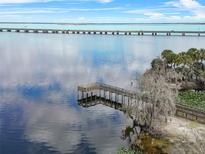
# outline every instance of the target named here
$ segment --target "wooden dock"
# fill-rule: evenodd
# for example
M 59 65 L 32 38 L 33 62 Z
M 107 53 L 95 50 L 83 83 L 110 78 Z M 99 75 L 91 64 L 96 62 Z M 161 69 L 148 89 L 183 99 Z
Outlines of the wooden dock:
M 153 31 L 139 30 L 133 31 L 115 30 L 74 30 L 56 29 L 38 29 L 20 28 L 0 28 L 0 32 L 7 32 L 26 33 L 37 33 L 56 34 L 79 34 L 98 35 L 135 35 L 144 36 L 142 35 L 158 36 L 156 35 L 165 36 L 201 36 L 205 36 L 205 31 Z
M 139 99 L 139 94 L 136 92 L 109 85 L 101 83 L 95 83 L 83 86 L 78 86 L 78 104 L 84 107 L 88 107 L 93 106 L 99 104 L 103 104 L 119 110 L 123 111 L 123 105 L 129 103 L 136 103 Z M 199 122 L 205 124 L 205 112 L 204 112 L 200 110 L 191 108 L 184 105 L 178 104 L 176 104 L 176 116 Z
M 134 100 L 137 101 L 137 97 L 138 95 L 136 92 L 113 86 L 101 83 L 95 83 L 84 86 L 78 86 L 78 100 L 80 100 L 95 96 L 98 97 L 102 98 L 106 100 L 109 100 L 114 101 L 117 103 L 122 103 L 122 104 L 127 102 L 128 103 Z

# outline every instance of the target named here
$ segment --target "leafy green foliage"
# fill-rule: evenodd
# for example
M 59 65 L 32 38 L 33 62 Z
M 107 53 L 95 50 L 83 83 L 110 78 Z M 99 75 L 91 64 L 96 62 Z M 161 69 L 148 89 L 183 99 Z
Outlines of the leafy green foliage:
M 179 92 L 178 98 L 178 102 L 189 106 L 192 107 L 200 109 L 204 111 L 205 111 L 205 91 L 198 92 L 190 91 L 186 91 L 182 92 Z

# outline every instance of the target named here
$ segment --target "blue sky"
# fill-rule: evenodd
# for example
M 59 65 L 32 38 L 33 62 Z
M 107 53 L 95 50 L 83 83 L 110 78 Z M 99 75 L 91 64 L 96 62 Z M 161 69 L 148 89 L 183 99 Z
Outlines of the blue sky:
M 99 23 L 104 22 L 205 22 L 205 0 L 0 0 L 0 21 L 3 22 L 12 21 L 45 22 L 77 22 L 75 23 L 84 22 L 95 22 Z

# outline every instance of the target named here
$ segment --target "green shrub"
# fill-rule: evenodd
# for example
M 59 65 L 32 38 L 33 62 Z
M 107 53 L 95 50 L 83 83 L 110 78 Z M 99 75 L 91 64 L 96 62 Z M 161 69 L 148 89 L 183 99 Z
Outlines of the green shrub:
M 197 108 L 202 110 L 205 111 L 205 91 L 198 92 L 190 91 L 186 91 L 184 92 L 179 92 L 178 98 L 178 102 L 182 104 L 187 105 L 191 107 Z

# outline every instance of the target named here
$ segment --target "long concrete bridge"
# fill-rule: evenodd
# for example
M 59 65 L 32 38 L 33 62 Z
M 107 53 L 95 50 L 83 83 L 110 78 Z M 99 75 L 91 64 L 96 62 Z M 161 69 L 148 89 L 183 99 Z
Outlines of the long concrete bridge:
M 134 31 L 114 30 L 73 30 L 55 29 L 38 29 L 20 28 L 0 28 L 0 32 L 7 32 L 26 33 L 35 33 L 60 34 L 81 34 L 106 35 L 145 35 L 158 36 L 156 35 L 165 36 L 172 36 L 170 35 L 177 36 L 205 36 L 205 31 L 153 31 L 139 30 Z
M 84 107 L 88 107 L 93 106 L 99 104 L 103 104 L 119 110 L 123 111 L 123 105 L 126 104 L 133 103 L 137 103 L 139 100 L 139 93 L 133 91 L 127 90 L 117 87 L 101 83 L 94 83 L 88 85 L 82 86 L 78 86 L 78 99 L 79 105 L 83 106 Z M 205 124 L 205 112 L 200 110 L 191 108 L 187 106 L 179 104 L 176 104 L 176 116 L 182 117 L 191 120 L 199 122 Z

